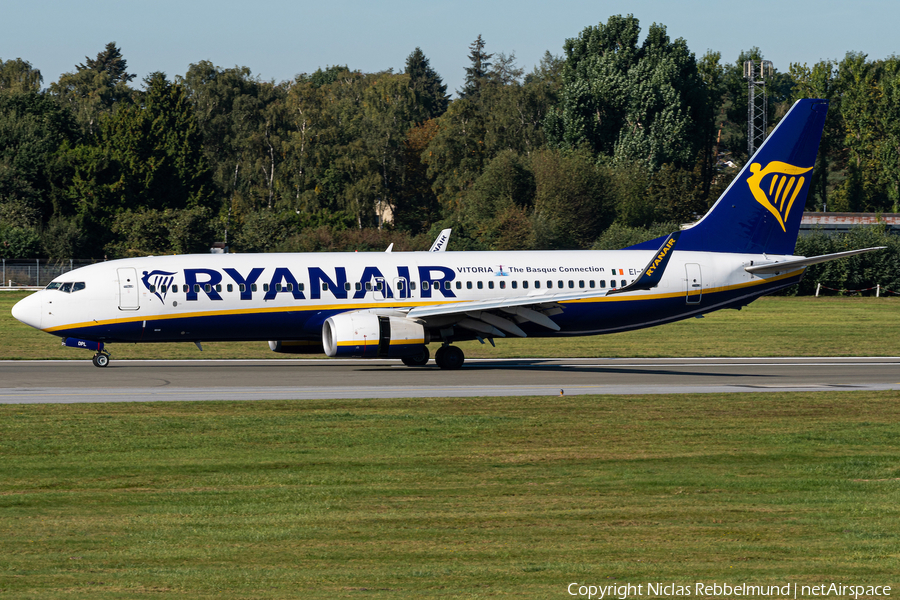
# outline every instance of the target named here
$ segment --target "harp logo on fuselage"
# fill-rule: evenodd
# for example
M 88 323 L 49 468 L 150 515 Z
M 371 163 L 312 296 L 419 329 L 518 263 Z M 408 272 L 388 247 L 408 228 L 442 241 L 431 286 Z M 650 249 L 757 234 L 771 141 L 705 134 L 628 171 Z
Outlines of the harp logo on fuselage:
M 153 292 L 162 303 L 165 304 L 165 298 L 176 274 L 177 273 L 157 270 L 150 271 L 152 272 L 143 271 L 142 281 L 145 287 Z
M 812 170 L 812 167 L 806 168 L 798 167 L 779 161 L 772 161 L 763 168 L 758 162 L 750 165 L 751 176 L 747 179 L 747 183 L 754 198 L 776 218 L 783 231 L 787 232 L 785 224 L 796 200 L 802 189 L 806 179 L 802 175 Z

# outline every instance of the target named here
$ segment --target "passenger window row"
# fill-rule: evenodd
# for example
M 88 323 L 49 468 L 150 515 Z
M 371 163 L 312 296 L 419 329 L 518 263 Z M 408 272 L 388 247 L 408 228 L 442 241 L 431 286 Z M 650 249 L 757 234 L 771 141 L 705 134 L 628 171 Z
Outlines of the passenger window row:
M 519 289 L 520 282 L 523 290 L 530 289 L 531 282 L 513 280 L 508 282 L 504 280 L 498 281 L 495 287 L 495 280 L 487 280 L 487 289 Z M 544 289 L 576 289 L 576 280 L 546 280 Z M 577 289 L 607 289 L 607 280 L 577 280 Z M 421 290 L 440 289 L 442 283 L 445 290 L 452 290 L 451 281 L 434 282 L 422 281 Z M 150 285 L 150 293 L 178 293 L 179 285 L 174 283 L 168 286 L 164 285 L 158 286 Z M 223 288 L 221 284 L 212 285 L 208 284 L 193 284 L 193 293 L 205 292 L 210 294 L 213 288 L 218 292 L 222 292 Z M 383 281 L 365 283 L 365 291 L 383 291 Z M 485 289 L 485 281 L 465 281 L 465 289 Z M 275 292 L 294 292 L 294 283 L 283 284 L 279 283 L 275 285 Z M 628 284 L 627 280 L 608 280 L 608 288 L 624 287 Z M 59 289 L 51 286 L 80 286 L 70 291 L 84 290 L 84 283 L 68 284 L 52 284 L 46 289 Z M 542 289 L 542 281 L 536 279 L 533 283 L 533 289 Z M 396 282 L 396 290 L 404 291 L 404 280 Z M 463 289 L 463 281 L 455 281 L 455 289 L 459 290 Z M 190 292 L 190 287 L 184 283 L 180 288 L 183 293 Z M 246 292 L 246 283 L 237 285 L 239 292 Z M 229 292 L 234 292 L 234 284 L 227 284 L 224 289 Z M 351 291 L 354 286 L 347 282 L 343 285 L 346 291 Z M 261 291 L 270 292 L 270 284 L 264 283 Z M 303 283 L 297 283 L 297 290 L 302 292 L 306 290 Z M 329 291 L 329 284 L 322 282 L 322 291 Z M 416 282 L 410 281 L 409 286 L 410 290 L 416 290 Z M 256 283 L 250 285 L 251 292 L 259 291 Z M 355 285 L 356 291 L 362 291 L 362 284 L 358 281 Z

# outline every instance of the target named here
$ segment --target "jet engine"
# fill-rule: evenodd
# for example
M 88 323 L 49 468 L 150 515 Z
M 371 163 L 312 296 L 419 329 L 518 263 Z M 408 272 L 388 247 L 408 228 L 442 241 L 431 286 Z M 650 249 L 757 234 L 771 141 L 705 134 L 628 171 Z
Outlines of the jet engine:
M 402 316 L 393 316 L 364 311 L 358 311 L 338 314 L 327 319 L 324 323 L 322 331 L 322 341 L 325 353 L 330 357 L 399 358 L 421 355 L 428 341 L 428 333 L 422 323 Z

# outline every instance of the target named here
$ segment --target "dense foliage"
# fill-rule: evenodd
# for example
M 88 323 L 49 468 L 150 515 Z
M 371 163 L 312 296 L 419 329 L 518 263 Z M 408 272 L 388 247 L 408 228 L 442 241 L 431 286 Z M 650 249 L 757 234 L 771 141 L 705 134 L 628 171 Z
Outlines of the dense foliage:
M 682 38 L 671 40 L 664 25 L 652 24 L 643 37 L 637 18 L 616 15 L 564 42 L 562 57 L 548 53 L 527 75 L 512 54 L 492 53 L 480 34 L 469 48 L 465 85 L 454 100 L 420 48 L 412 50 L 402 72 L 363 73 L 339 64 L 278 83 L 257 78 L 245 67 L 223 68 L 202 60 L 174 79 L 154 72 L 138 88 L 115 41 L 42 90 L 42 74 L 24 59 L 0 60 L 0 257 L 95 258 L 204 251 L 218 240 L 236 251 L 288 251 L 338 249 L 425 249 L 440 228 L 454 227 L 453 249 L 605 248 L 638 241 L 697 218 L 713 203 L 746 157 L 747 90 L 741 67 L 744 60 L 763 57 L 755 47 L 726 64 L 715 51 L 697 58 Z M 771 79 L 768 88 L 771 125 L 799 97 L 825 97 L 831 106 L 807 210 L 900 212 L 900 57 L 871 60 L 852 52 L 842 60 L 791 66 Z M 810 238 L 802 244 L 834 245 L 839 242 Z

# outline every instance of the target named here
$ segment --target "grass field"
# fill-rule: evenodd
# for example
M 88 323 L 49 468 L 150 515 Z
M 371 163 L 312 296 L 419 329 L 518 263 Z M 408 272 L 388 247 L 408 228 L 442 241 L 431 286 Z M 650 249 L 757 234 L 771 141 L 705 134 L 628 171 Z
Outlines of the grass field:
M 567 584 L 674 582 L 693 586 L 695 582 L 770 585 L 826 583 L 900 585 L 900 395 L 896 393 L 831 393 L 444 399 L 277 402 L 106 404 L 0 406 L 0 597 L 21 598 L 489 598 L 567 598 Z
M 567 585 L 635 584 L 659 583 L 868 584 L 900 586 L 900 392 L 362 400 L 279 402 L 105 404 L 0 406 L 0 598 L 417 598 L 568 598 Z M 747 308 L 634 333 L 560 340 L 498 340 L 498 349 L 466 343 L 467 356 L 669 356 L 900 355 L 900 300 L 865 298 L 764 298 Z M 0 293 L 0 358 L 88 358 L 88 353 L 59 347 L 58 339 L 15 322 L 8 310 L 22 293 Z M 206 344 L 202 356 L 192 344 L 112 345 L 114 358 L 278 358 L 263 344 Z
M 900 356 L 900 298 L 809 298 L 766 297 L 739 311 L 726 310 L 713 313 L 702 319 L 692 319 L 659 327 L 626 333 L 578 338 L 528 339 L 498 339 L 496 349 L 473 341 L 460 344 L 469 358 L 554 357 L 645 357 L 790 356 Z M 3 291 L 0 295 L 0 352 L 0 359 L 90 359 L 90 353 L 60 346 L 59 338 L 37 331 L 14 320 L 9 313 L 12 305 L 28 293 Z M 114 344 L 109 346 L 114 359 L 209 358 L 295 358 L 272 353 L 265 342 L 229 343 L 204 342 L 204 353 L 200 353 L 193 343 L 161 344 Z

